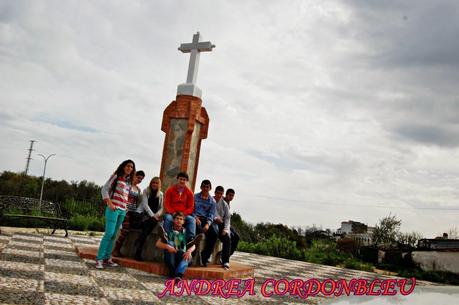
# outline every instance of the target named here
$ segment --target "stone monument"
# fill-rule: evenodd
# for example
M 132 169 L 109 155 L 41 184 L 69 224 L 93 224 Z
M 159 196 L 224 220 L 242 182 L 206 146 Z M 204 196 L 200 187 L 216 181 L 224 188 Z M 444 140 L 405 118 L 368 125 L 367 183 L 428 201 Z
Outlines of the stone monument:
M 201 141 L 207 137 L 209 118 L 205 109 L 202 105 L 201 90 L 196 86 L 196 82 L 200 53 L 206 51 L 211 51 L 215 46 L 208 42 L 203 42 L 199 32 L 193 36 L 192 43 L 181 44 L 179 50 L 184 53 L 191 53 L 186 83 L 178 85 L 176 100 L 171 102 L 164 111 L 161 129 L 166 133 L 164 144 L 160 176 L 164 190 L 174 183 L 178 172 L 183 171 L 188 172 L 190 186 L 194 190 L 200 152 Z M 169 271 L 163 261 L 163 252 L 156 248 L 155 244 L 159 237 L 158 225 L 148 237 L 142 249 L 142 257 L 144 261 L 134 261 L 136 247 L 135 242 L 141 233 L 140 229 L 130 229 L 120 250 L 122 257 L 115 257 L 114 260 L 120 265 L 158 274 L 168 275 Z M 194 255 L 193 264 L 185 273 L 185 278 L 214 279 L 228 279 L 237 277 L 245 278 L 254 276 L 254 268 L 236 262 L 232 263 L 230 270 L 225 270 L 220 264 L 210 265 L 206 268 L 200 267 L 197 263 L 200 255 Z M 98 247 L 77 246 L 78 255 L 82 258 L 95 259 Z
M 202 95 L 201 89 L 197 87 L 196 82 L 200 56 L 200 52 L 210 52 L 215 46 L 210 41 L 205 42 L 201 41 L 202 37 L 198 31 L 193 37 L 192 43 L 182 43 L 178 49 L 184 53 L 190 53 L 190 58 L 186 83 L 178 85 L 176 100 L 171 102 L 164 111 L 161 129 L 166 133 L 163 150 L 160 174 L 163 190 L 164 191 L 176 181 L 176 175 L 181 171 L 187 172 L 190 177 L 189 182 L 190 187 L 194 190 L 199 160 L 201 141 L 207 138 L 209 119 L 206 110 L 202 105 L 201 95 Z

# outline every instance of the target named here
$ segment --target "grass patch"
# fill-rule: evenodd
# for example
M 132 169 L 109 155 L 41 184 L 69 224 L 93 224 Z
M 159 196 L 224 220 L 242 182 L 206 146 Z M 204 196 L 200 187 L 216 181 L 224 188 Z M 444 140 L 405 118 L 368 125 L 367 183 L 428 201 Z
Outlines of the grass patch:
M 337 266 L 352 269 L 368 271 L 373 271 L 373 265 L 362 261 L 346 253 L 338 253 L 336 250 L 336 243 L 333 241 L 314 240 L 310 248 L 306 249 L 298 249 L 295 242 L 282 237 L 273 236 L 268 239 L 260 242 L 252 243 L 241 241 L 238 246 L 238 250 L 240 251 L 284 258 L 305 261 L 318 264 L 333 266 Z
M 438 283 L 442 283 L 452 285 L 459 285 L 459 275 L 450 272 L 434 271 L 424 271 L 419 268 L 412 268 L 414 269 L 402 270 L 398 270 L 398 275 L 404 277 L 408 278 L 415 277 L 416 279 L 429 281 Z
M 84 231 L 104 231 L 105 227 L 105 218 L 98 217 L 94 216 L 90 216 L 80 215 L 76 215 L 72 216 L 69 221 L 69 229 L 73 230 Z

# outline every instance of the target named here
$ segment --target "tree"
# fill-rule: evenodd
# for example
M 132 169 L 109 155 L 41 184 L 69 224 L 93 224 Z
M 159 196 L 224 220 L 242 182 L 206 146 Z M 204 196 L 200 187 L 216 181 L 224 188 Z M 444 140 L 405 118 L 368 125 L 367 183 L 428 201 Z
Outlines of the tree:
M 459 239 L 459 229 L 456 227 L 449 229 L 448 232 L 448 238 L 451 239 Z
M 397 236 L 397 242 L 403 245 L 407 245 L 411 247 L 415 247 L 418 241 L 418 240 L 422 238 L 422 236 L 419 232 L 403 233 L 399 232 Z
M 242 241 L 243 240 L 249 242 L 254 242 L 258 241 L 252 225 L 244 221 L 238 213 L 234 212 L 233 212 L 231 216 L 231 224 L 236 230 L 239 234 Z
M 397 240 L 397 236 L 399 235 L 399 231 L 401 224 L 401 220 L 397 219 L 395 215 L 389 215 L 389 216 L 382 218 L 376 226 L 373 232 L 373 240 L 374 244 L 378 246 L 384 244 L 394 244 Z

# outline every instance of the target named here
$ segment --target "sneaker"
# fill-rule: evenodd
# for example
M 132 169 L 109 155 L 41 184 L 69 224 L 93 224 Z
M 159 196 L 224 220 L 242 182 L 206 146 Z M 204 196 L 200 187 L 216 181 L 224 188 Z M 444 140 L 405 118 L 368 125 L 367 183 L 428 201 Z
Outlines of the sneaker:
M 104 261 L 105 265 L 111 267 L 117 267 L 120 266 L 116 263 L 112 261 L 114 260 L 111 259 L 107 259 L 109 260 Z
M 223 265 L 222 256 L 222 251 L 219 251 L 216 255 L 216 256 L 218 259 L 219 264 Z
M 96 263 L 95 268 L 98 269 L 104 269 L 103 261 L 101 260 L 96 260 Z
M 188 242 L 186 246 L 187 248 L 188 249 L 194 245 L 195 245 L 197 250 L 199 247 L 200 242 L 202 241 L 205 235 L 203 234 L 205 233 L 201 233 L 196 236 L 195 237 L 195 238 Z
M 223 266 L 225 270 L 229 270 L 230 268 L 230 264 L 228 263 L 224 263 Z

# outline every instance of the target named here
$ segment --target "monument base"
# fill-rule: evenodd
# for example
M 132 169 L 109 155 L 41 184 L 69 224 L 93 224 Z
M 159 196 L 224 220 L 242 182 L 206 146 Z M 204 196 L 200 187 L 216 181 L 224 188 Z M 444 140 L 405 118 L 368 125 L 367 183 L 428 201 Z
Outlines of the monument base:
M 185 83 L 183 84 L 178 85 L 177 90 L 177 96 L 182 95 L 188 95 L 193 96 L 201 99 L 202 93 L 201 89 L 194 84 L 186 83 Z
M 231 267 L 229 270 L 225 270 L 221 265 L 208 265 L 207 267 L 191 266 L 186 270 L 184 277 L 186 279 L 192 279 L 196 278 L 205 279 L 219 279 L 242 278 L 247 278 L 254 277 L 254 268 L 250 266 L 238 263 L 231 262 Z M 130 258 L 118 257 L 113 257 L 113 261 L 122 266 L 160 275 L 168 275 L 168 269 L 163 263 L 149 262 L 141 262 Z M 90 247 L 78 246 L 76 247 L 78 255 L 82 258 L 91 259 L 95 260 L 98 249 L 97 247 Z

